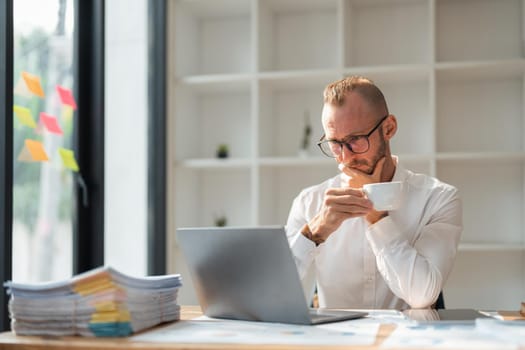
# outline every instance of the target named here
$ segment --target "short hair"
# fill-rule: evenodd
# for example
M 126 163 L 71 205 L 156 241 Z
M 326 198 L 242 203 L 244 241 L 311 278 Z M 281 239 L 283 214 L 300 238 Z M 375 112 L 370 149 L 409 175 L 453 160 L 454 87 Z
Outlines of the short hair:
M 350 76 L 337 81 L 332 82 L 325 87 L 323 95 L 324 99 L 324 102 L 335 106 L 341 106 L 344 104 L 347 93 L 352 92 L 359 93 L 371 107 L 384 109 L 384 110 L 388 115 L 388 108 L 383 94 L 380 89 L 376 86 L 372 80 L 361 76 Z

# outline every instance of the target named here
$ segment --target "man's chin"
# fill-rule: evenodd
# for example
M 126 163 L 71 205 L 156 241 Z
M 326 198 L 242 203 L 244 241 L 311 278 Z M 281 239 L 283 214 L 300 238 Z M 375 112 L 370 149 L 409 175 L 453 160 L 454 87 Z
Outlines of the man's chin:
M 370 167 L 354 166 L 352 166 L 341 164 L 340 163 L 339 167 L 342 172 L 344 168 L 345 169 L 351 171 L 355 171 L 367 174 L 369 175 L 373 173 L 373 169 L 370 169 Z

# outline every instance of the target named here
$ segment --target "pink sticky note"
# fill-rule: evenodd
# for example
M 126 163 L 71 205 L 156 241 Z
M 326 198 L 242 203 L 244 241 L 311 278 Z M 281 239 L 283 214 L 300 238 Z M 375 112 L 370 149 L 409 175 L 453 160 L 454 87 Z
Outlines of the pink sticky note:
M 56 88 L 60 98 L 61 102 L 65 105 L 71 106 L 75 111 L 78 108 L 71 90 L 65 88 L 61 86 L 57 85 Z
M 41 112 L 40 115 L 40 121 L 45 127 L 49 132 L 61 135 L 63 134 L 63 132 L 58 123 L 57 118 L 53 116 L 43 112 Z

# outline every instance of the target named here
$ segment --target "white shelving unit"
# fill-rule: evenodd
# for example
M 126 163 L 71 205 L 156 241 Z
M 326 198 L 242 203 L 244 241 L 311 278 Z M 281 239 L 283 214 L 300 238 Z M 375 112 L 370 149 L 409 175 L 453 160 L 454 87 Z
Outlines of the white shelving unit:
M 185 273 L 185 265 L 176 243 L 175 232 L 176 227 L 214 225 L 215 218 L 224 214 L 230 226 L 285 224 L 292 200 L 302 188 L 315 184 L 338 173 L 335 163 L 319 153 L 314 144 L 322 134 L 320 118 L 323 88 L 329 82 L 347 75 L 359 74 L 372 78 L 384 92 L 390 111 L 398 118 L 398 133 L 392 142 L 392 148 L 407 168 L 435 176 L 460 188 L 464 204 L 464 231 L 456 265 L 444 291 L 447 307 L 472 307 L 492 309 L 516 309 L 525 296 L 525 47 L 525 0 L 170 0 L 169 5 L 168 53 L 169 69 L 169 197 L 170 223 L 169 269 Z M 298 156 L 306 115 L 310 117 L 312 135 L 307 157 Z M 181 296 L 181 302 L 195 302 L 189 276 L 185 276 L 186 287 Z M 216 159 L 216 147 L 223 142 L 230 146 L 230 158 Z

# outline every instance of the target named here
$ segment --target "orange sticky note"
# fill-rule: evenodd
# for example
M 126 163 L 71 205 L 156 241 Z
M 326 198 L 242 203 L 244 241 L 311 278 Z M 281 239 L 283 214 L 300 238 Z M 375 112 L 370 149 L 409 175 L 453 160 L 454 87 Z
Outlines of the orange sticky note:
M 41 142 L 29 139 L 25 139 L 24 147 L 20 153 L 18 159 L 20 161 L 31 162 L 46 161 L 49 159 Z
M 62 104 L 67 105 L 71 107 L 75 110 L 77 109 L 77 105 L 74 98 L 72 93 L 71 90 L 65 88 L 61 86 L 57 85 L 56 88 L 60 98 Z
M 44 98 L 45 95 L 40 82 L 40 78 L 38 76 L 25 72 L 21 72 L 22 76 L 30 92 L 37 96 Z
M 23 78 L 21 77 L 20 77 L 14 89 L 13 93 L 16 95 L 21 96 L 25 98 L 29 98 L 33 96 L 33 95 L 29 90 Z
M 31 113 L 30 109 L 16 105 L 13 106 L 13 111 L 17 117 L 21 124 L 25 125 L 29 127 L 34 128 L 36 127 L 36 124 L 31 114 Z
M 61 135 L 63 134 L 63 132 L 58 123 L 58 121 L 56 117 L 46 113 L 42 112 L 40 114 L 40 123 L 44 125 L 45 127 L 49 132 Z
M 59 148 L 59 153 L 62 159 L 62 161 L 65 167 L 77 172 L 79 171 L 79 168 L 74 155 L 74 152 L 71 150 L 63 148 Z

